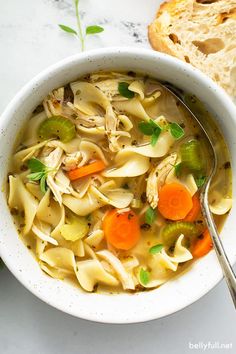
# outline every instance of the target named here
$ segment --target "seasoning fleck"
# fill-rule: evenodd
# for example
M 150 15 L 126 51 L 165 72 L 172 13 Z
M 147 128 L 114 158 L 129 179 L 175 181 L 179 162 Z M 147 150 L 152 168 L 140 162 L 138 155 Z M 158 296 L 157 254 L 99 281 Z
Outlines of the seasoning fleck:
M 223 166 L 224 166 L 224 169 L 228 169 L 231 168 L 231 164 L 230 161 L 226 161 L 228 162 L 225 162 Z
M 146 223 L 145 223 L 140 226 L 142 230 L 147 231 L 151 228 L 151 225 L 150 225 Z
M 141 199 L 142 203 L 146 203 L 147 199 L 146 193 L 144 191 L 141 195 Z

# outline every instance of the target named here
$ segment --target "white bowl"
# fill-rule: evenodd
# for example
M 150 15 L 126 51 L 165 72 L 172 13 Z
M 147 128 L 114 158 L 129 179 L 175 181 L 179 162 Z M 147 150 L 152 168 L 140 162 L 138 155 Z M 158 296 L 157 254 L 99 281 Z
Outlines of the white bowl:
M 115 323 L 126 323 L 141 322 L 159 318 L 175 312 L 191 304 L 212 289 L 222 279 L 222 273 L 215 255 L 213 251 L 201 259 L 195 262 L 191 269 L 181 276 L 168 282 L 155 290 L 133 294 L 106 295 L 93 293 L 86 293 L 61 281 L 50 278 L 42 272 L 37 263 L 19 238 L 6 203 L 6 189 L 5 186 L 0 194 L 0 213 L 1 217 L 0 234 L 0 255 L 10 270 L 21 283 L 34 294 L 47 303 L 65 312 L 81 318 L 100 322 Z M 7 168 L 16 137 L 22 127 L 33 110 L 51 90 L 72 81 L 85 74 L 100 70 L 129 70 L 142 72 L 161 80 L 166 80 L 187 91 L 196 94 L 208 107 L 214 114 L 227 142 L 232 156 L 234 177 L 233 183 L 235 183 L 236 169 L 235 163 L 236 159 L 236 108 L 228 96 L 212 81 L 200 72 L 189 65 L 169 56 L 149 50 L 125 48 L 109 48 L 76 55 L 57 63 L 37 76 L 22 89 L 10 103 L 0 119 L 0 159 L 1 163 L 0 176 L 1 187 L 6 185 Z M 228 218 L 221 234 L 226 251 L 232 264 L 236 261 L 235 215 L 235 205 Z

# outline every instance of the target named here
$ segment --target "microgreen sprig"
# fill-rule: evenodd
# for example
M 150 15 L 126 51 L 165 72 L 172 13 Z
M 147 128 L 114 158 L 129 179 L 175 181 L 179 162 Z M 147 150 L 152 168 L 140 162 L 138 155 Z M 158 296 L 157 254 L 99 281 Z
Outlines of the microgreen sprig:
M 157 216 L 156 210 L 150 207 L 148 207 L 147 211 L 146 209 L 145 218 L 145 222 L 150 225 L 152 225 L 155 220 Z
M 149 253 L 153 255 L 154 255 L 160 252 L 163 248 L 163 244 L 157 244 L 153 246 L 149 249 Z
M 125 97 L 130 99 L 134 97 L 134 95 L 135 95 L 133 91 L 129 90 L 129 88 L 128 88 L 130 84 L 126 82 L 120 82 L 118 85 L 118 90 L 121 96 Z
M 49 172 L 53 171 L 53 170 L 49 168 L 36 158 L 31 158 L 28 162 L 27 164 L 31 172 L 27 177 L 30 181 L 40 181 L 40 188 L 43 193 L 46 193 L 47 189 L 47 185 L 46 180 Z
M 177 123 L 174 122 L 169 124 L 169 130 L 172 136 L 173 137 L 177 140 L 183 137 L 184 135 L 184 131 L 182 127 Z
M 141 267 L 139 275 L 140 281 L 142 285 L 147 285 L 149 283 L 150 279 L 150 273 L 144 269 L 142 268 Z
M 206 176 L 199 176 L 201 177 L 196 177 L 195 180 L 197 187 L 200 188 L 205 184 L 206 180 Z
M 150 118 L 149 122 L 140 122 L 138 126 L 140 130 L 144 135 L 151 136 L 151 145 L 154 147 L 162 131 L 162 128 L 156 123 L 151 119 Z
M 100 33 L 104 31 L 104 28 L 100 26 L 96 25 L 88 26 L 85 28 L 85 35 L 82 27 L 81 20 L 79 10 L 79 0 L 74 0 L 75 10 L 76 19 L 77 25 L 77 30 L 73 29 L 73 28 L 63 24 L 59 24 L 60 29 L 72 35 L 76 36 L 80 40 L 81 46 L 81 50 L 84 51 L 85 47 L 85 40 L 87 35 L 92 35 Z
M 184 131 L 182 127 L 177 123 L 173 122 L 164 127 L 162 127 L 155 122 L 155 121 L 151 119 L 147 122 L 142 122 L 138 124 L 139 129 L 144 135 L 151 136 L 151 146 L 155 146 L 161 133 L 161 132 L 169 130 L 173 138 L 177 140 L 183 137 L 184 135 Z

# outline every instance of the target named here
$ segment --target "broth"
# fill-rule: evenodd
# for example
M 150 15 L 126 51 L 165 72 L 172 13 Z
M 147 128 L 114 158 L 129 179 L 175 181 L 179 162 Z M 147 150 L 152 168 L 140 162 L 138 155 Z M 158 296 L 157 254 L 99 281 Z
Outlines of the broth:
M 139 74 L 116 72 L 99 72 L 84 77 L 66 86 L 53 90 L 36 109 L 29 120 L 13 155 L 10 168 L 8 204 L 21 238 L 34 255 L 43 271 L 53 278 L 73 281 L 86 291 L 103 291 L 110 292 L 129 291 L 133 292 L 156 288 L 177 274 L 195 259 L 209 252 L 211 248 L 210 242 L 203 248 L 201 242 L 209 237 L 199 204 L 199 190 L 208 176 L 211 157 L 201 131 L 192 120 L 187 110 L 155 80 Z M 192 100 L 192 108 L 199 111 L 213 133 L 216 145 L 219 166 L 211 188 L 209 201 L 219 231 L 231 207 L 231 169 L 229 152 L 222 136 L 209 114 L 196 99 Z

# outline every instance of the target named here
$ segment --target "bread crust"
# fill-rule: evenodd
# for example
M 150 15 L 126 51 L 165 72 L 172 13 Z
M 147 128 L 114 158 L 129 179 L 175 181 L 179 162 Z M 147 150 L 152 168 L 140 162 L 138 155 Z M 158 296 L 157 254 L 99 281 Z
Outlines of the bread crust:
M 236 96 L 236 84 L 235 80 L 236 64 L 236 0 L 171 0 L 162 3 L 156 15 L 156 19 L 148 26 L 148 35 L 149 41 L 153 49 L 176 57 L 199 68 L 219 84 L 231 95 Z

